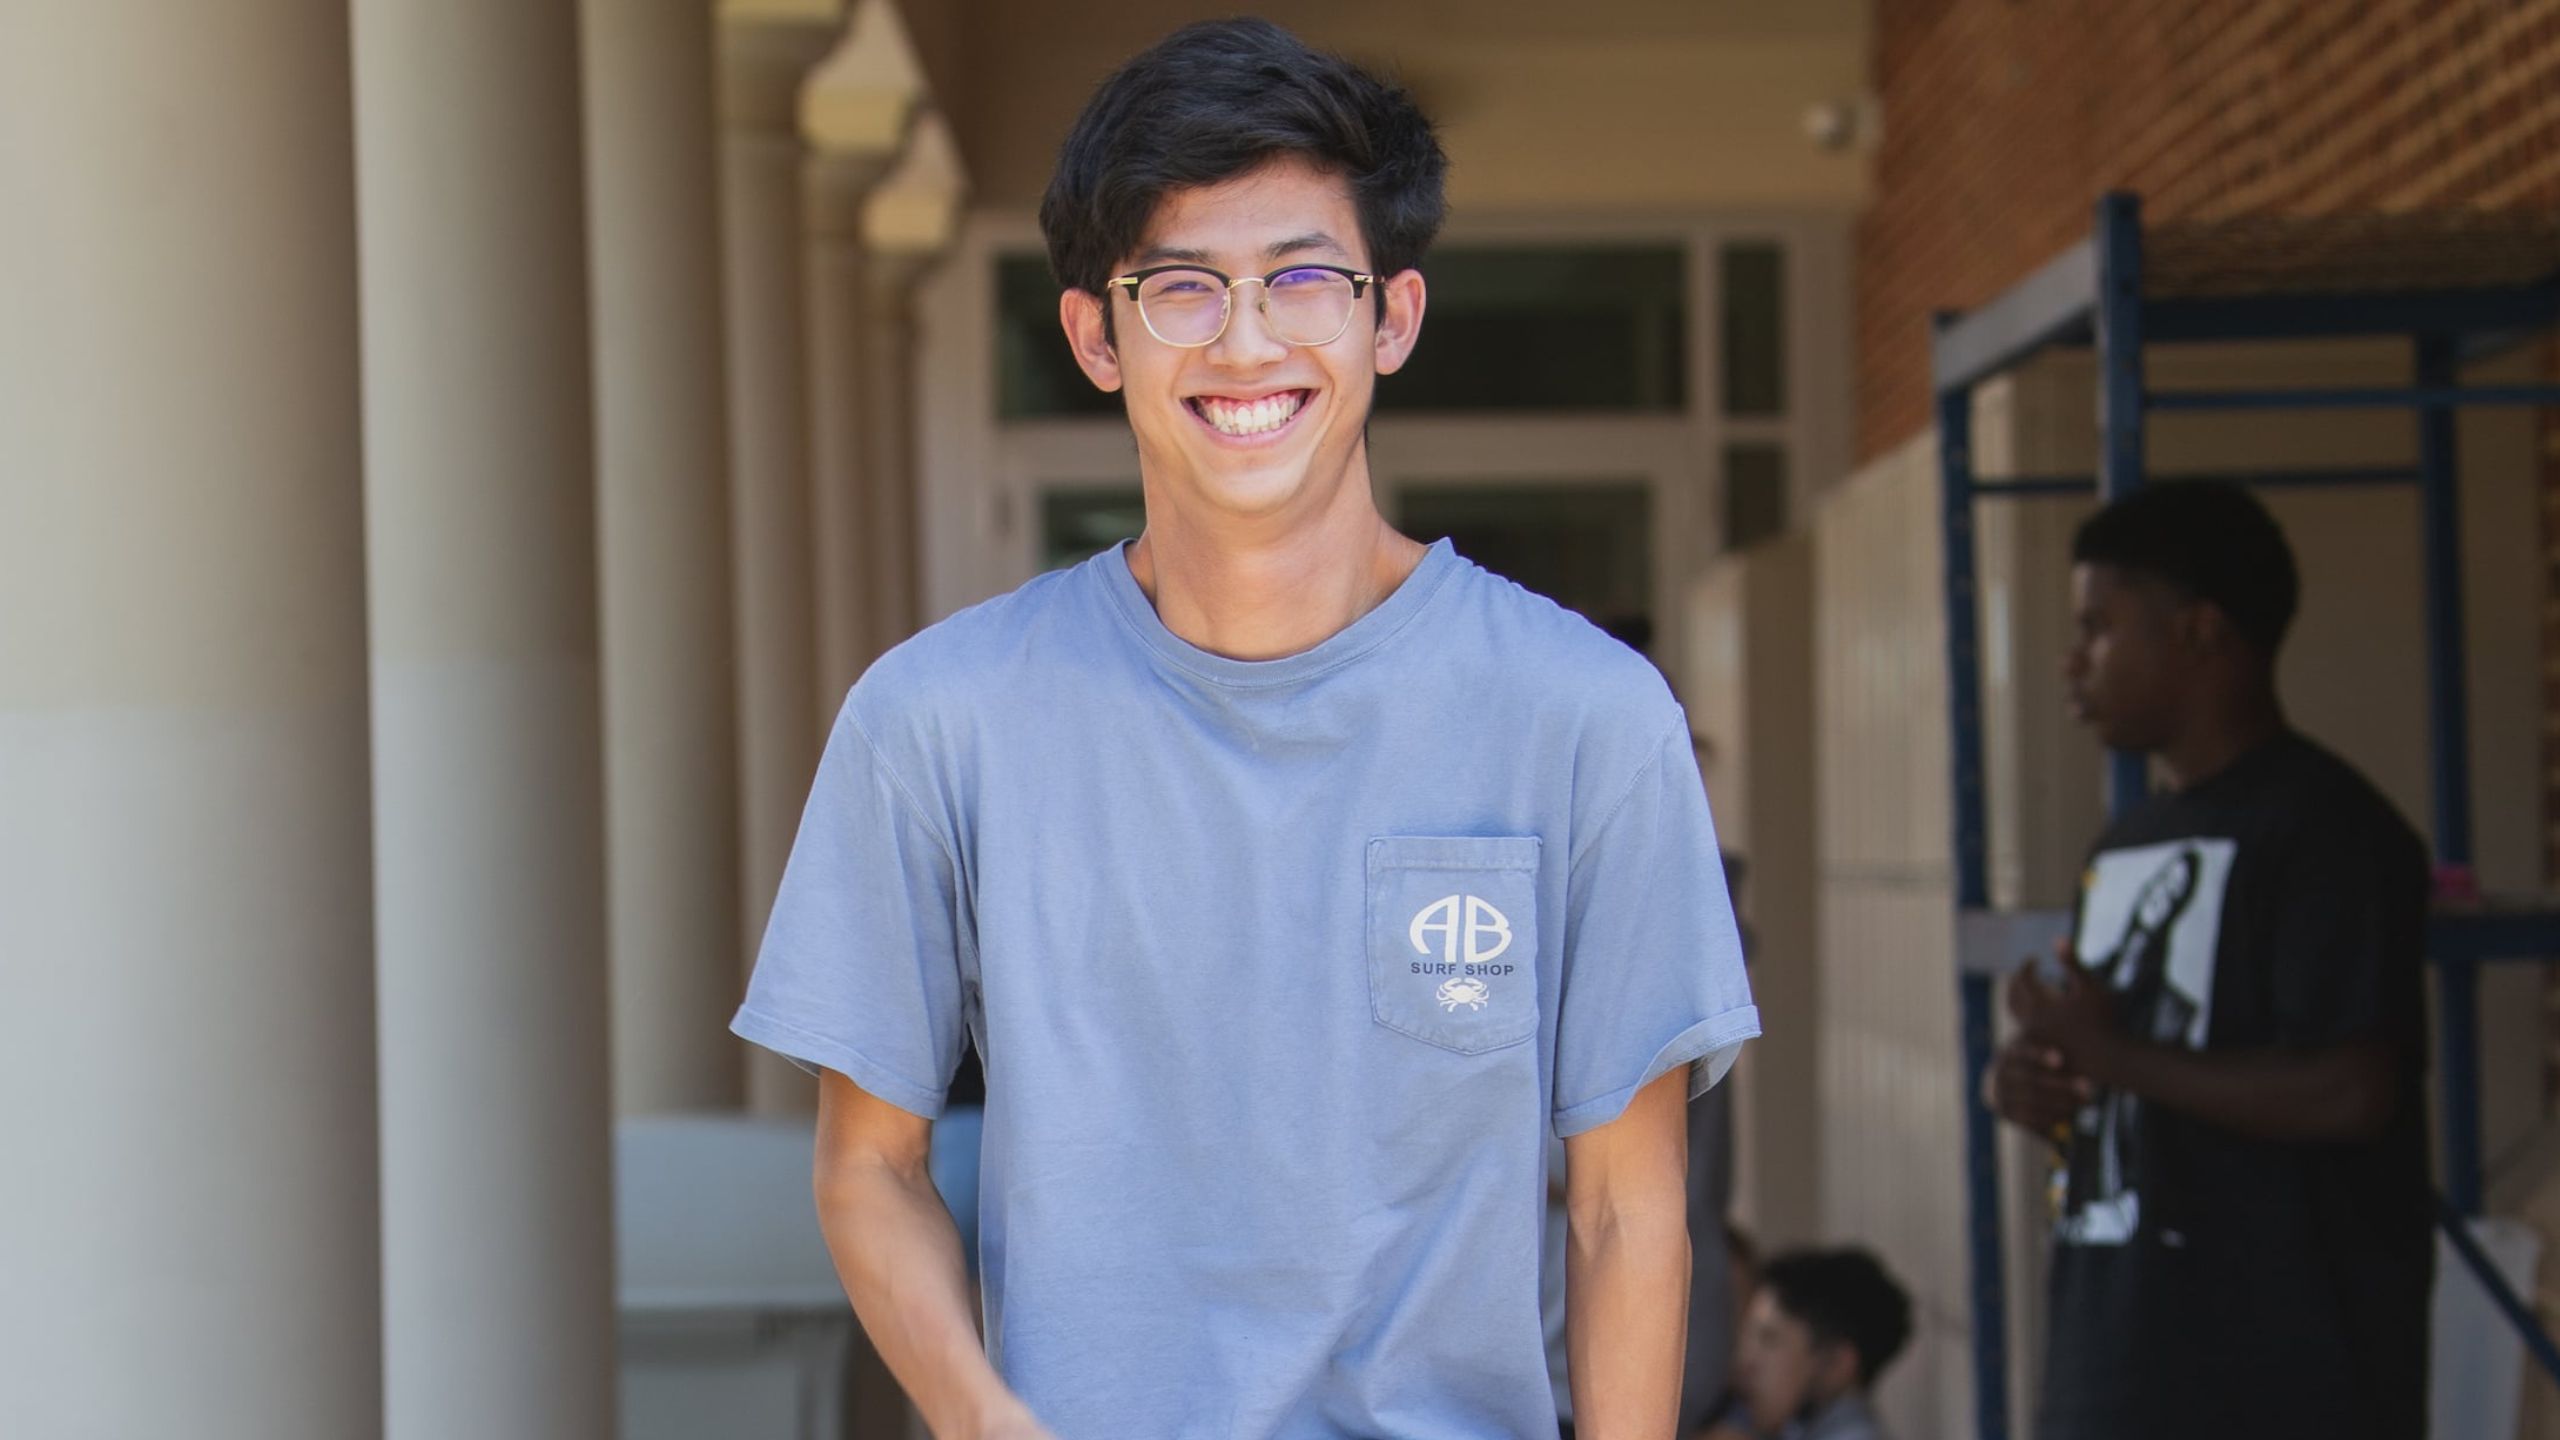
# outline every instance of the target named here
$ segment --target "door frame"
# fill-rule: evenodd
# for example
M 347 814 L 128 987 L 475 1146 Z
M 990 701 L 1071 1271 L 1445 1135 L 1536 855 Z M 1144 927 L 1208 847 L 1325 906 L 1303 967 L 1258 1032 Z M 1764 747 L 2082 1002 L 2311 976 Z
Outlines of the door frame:
M 1722 546 L 1723 447 L 1734 442 L 1774 442 L 1788 453 L 1790 525 L 1801 523 L 1818 489 L 1847 470 L 1852 454 L 1850 411 L 1849 217 L 1843 214 L 1736 211 L 1692 216 L 1525 215 L 1454 218 L 1443 237 L 1448 244 L 1674 244 L 1684 251 L 1690 304 L 1685 333 L 1688 400 L 1684 412 L 1641 415 L 1386 414 L 1372 421 L 1372 471 L 1382 510 L 1392 516 L 1405 489 L 1435 485 L 1620 483 L 1640 478 L 1653 496 L 1652 592 L 1657 658 L 1673 669 L 1685 654 L 1687 592 Z M 1125 422 L 1113 416 L 1005 421 L 996 418 L 994 262 L 999 255 L 1039 252 L 1037 223 L 1026 209 L 982 209 L 967 216 L 953 251 L 920 291 L 917 476 L 923 517 L 925 614 L 934 619 L 1027 581 L 1040 565 L 1040 500 L 1047 489 L 1134 485 L 1137 456 Z M 1786 251 L 1786 415 L 1730 418 L 1720 413 L 1722 324 L 1717 271 L 1720 246 L 1733 241 L 1774 241 Z

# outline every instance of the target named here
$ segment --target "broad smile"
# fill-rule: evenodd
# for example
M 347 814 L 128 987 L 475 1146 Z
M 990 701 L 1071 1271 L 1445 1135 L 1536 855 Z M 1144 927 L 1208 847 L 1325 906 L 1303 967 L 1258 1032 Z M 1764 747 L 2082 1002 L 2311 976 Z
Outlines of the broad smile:
M 1233 443 L 1264 444 L 1291 428 L 1313 397 L 1314 391 L 1304 388 L 1280 391 L 1250 398 L 1213 395 L 1197 395 L 1185 398 L 1185 407 L 1207 428 L 1223 440 Z

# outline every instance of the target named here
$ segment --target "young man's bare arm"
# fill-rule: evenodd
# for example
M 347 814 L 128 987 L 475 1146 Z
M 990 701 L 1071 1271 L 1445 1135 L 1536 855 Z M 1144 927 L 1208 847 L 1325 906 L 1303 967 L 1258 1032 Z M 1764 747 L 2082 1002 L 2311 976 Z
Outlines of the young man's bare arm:
M 1659 1440 L 1675 1431 L 1682 1383 L 1690 1265 L 1687 1219 L 1687 1066 L 1681 1066 L 1643 1088 L 1618 1118 L 1567 1140 L 1567 1342 L 1576 1434 L 1584 1440 Z
M 931 1123 L 859 1089 L 840 1073 L 822 1074 L 813 1183 L 820 1224 L 831 1256 L 864 1331 L 940 1440 L 1046 1440 L 1046 1433 L 1004 1384 L 988 1360 L 975 1322 L 958 1231 L 928 1172 Z

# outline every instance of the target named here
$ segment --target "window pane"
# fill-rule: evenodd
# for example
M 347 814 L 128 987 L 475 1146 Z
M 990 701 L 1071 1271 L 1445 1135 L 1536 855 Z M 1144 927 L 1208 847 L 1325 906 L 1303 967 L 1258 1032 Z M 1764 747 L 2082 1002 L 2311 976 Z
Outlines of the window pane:
M 1651 601 L 1649 491 L 1642 482 L 1524 483 L 1410 486 L 1400 491 L 1395 509 L 1400 530 L 1425 541 L 1447 536 L 1460 554 L 1636 643 L 1649 630 Z
M 1784 252 L 1769 242 L 1725 245 L 1720 255 L 1719 280 L 1722 305 L 1722 365 L 1725 414 L 1739 416 L 1773 416 L 1785 413 L 1784 293 L 1785 289 Z
M 1422 341 L 1403 370 L 1380 379 L 1375 407 L 1381 411 L 1677 412 L 1685 408 L 1685 296 L 1682 252 L 1677 246 L 1457 247 L 1434 251 L 1423 264 L 1428 296 Z
M 1778 446 L 1762 443 L 1739 443 L 1726 446 L 1724 461 L 1724 534 L 1726 549 L 1740 549 L 1785 532 L 1788 522 L 1788 469 L 1786 452 Z
M 1123 414 L 1118 396 L 1096 389 L 1077 366 L 1058 320 L 1059 290 L 1043 257 L 1015 255 L 996 259 L 996 351 L 998 415 L 1007 419 Z
M 1145 526 L 1142 493 L 1135 487 L 1081 490 L 1046 489 L 1041 500 L 1042 568 L 1055 569 L 1080 562 L 1122 541 L 1135 538 Z

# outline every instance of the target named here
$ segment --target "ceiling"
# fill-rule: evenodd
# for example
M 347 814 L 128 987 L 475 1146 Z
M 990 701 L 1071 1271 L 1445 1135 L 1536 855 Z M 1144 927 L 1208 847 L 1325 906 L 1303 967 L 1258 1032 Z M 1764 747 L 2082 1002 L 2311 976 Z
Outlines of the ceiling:
M 1567 6 L 1548 0 L 1271 0 L 1255 9 L 1316 43 L 1392 73 L 1412 88 L 1440 124 L 1453 161 L 1452 201 L 1463 209 L 1511 211 L 1855 207 L 1864 197 L 1866 164 L 1858 149 L 1822 150 L 1804 137 L 1805 111 L 1816 104 L 1854 102 L 1867 87 L 1869 7 L 1865 0 L 1599 0 Z M 1036 0 L 898 0 L 941 107 L 949 113 L 980 202 L 1013 207 L 1036 200 L 1057 144 L 1090 90 L 1114 65 L 1183 23 L 1235 13 L 1234 0 L 1118 0 L 1101 7 Z

